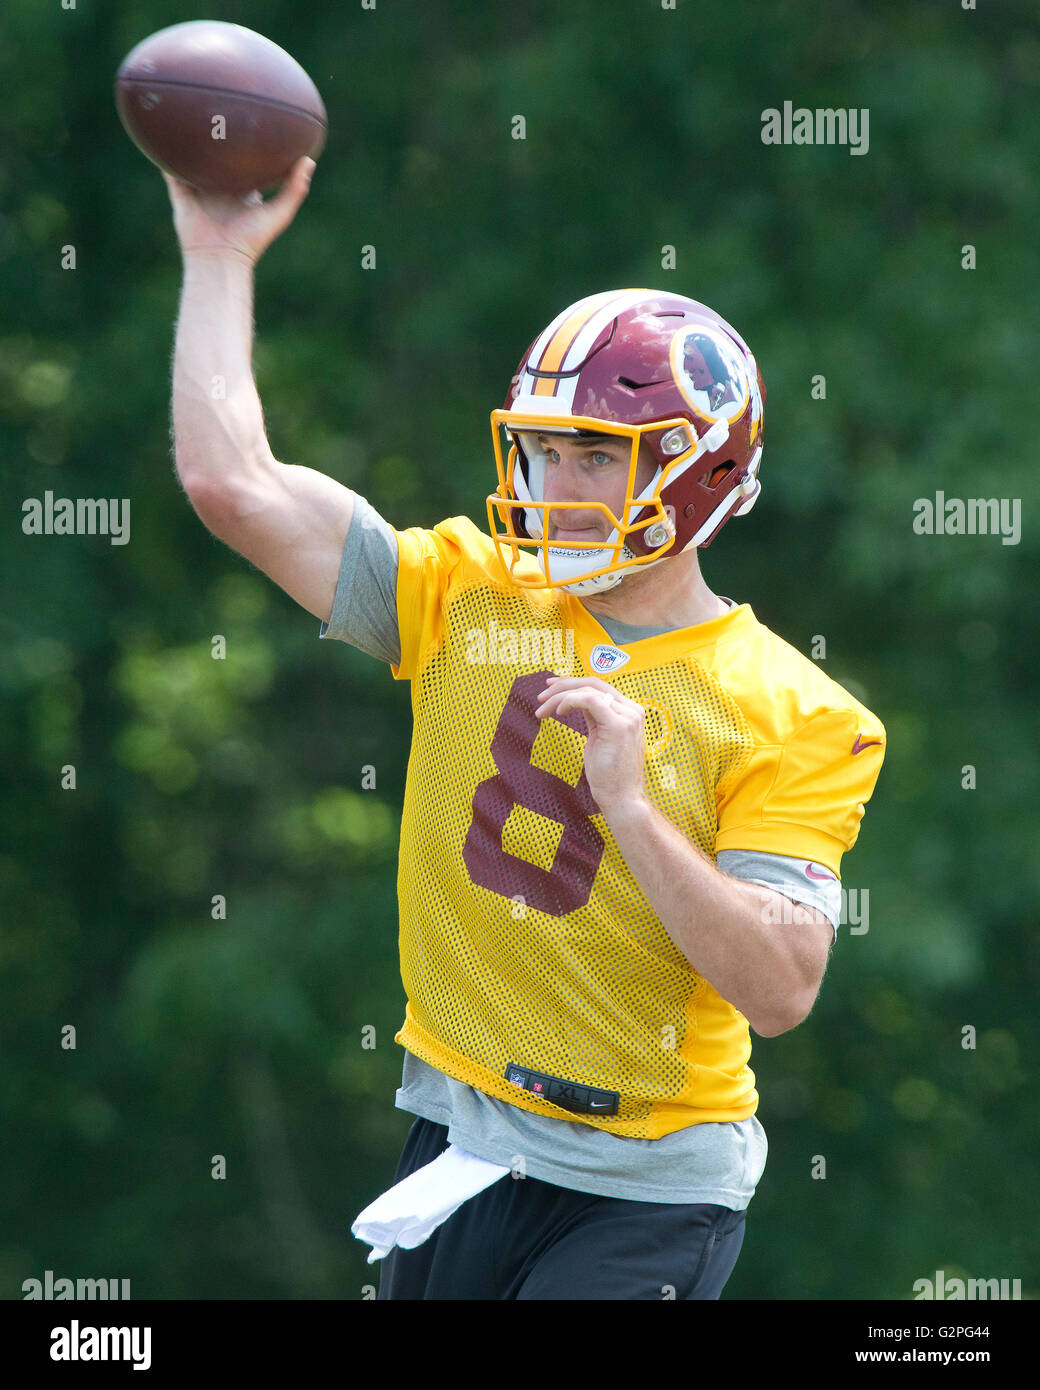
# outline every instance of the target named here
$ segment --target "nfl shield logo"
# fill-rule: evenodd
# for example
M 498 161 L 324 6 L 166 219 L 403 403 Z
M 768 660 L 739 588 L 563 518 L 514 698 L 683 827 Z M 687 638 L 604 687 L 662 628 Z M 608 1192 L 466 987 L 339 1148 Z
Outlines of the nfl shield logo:
M 616 670 L 623 665 L 630 659 L 630 655 L 611 645 L 599 644 L 593 648 L 590 658 L 590 663 L 594 672 L 602 674 Z

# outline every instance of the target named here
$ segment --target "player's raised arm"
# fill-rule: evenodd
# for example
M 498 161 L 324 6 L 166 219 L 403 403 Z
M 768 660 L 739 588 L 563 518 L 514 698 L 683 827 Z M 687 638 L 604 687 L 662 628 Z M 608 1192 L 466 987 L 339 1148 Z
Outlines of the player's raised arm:
M 172 409 L 176 470 L 195 510 L 208 529 L 257 566 L 312 614 L 326 621 L 331 613 L 341 558 L 353 513 L 354 493 L 331 478 L 312 469 L 281 463 L 274 458 L 264 428 L 262 410 L 252 373 L 254 266 L 269 244 L 288 227 L 307 193 L 314 161 L 300 159 L 279 194 L 264 204 L 257 192 L 244 197 L 202 193 L 166 175 L 183 262 L 183 278 L 174 357 Z

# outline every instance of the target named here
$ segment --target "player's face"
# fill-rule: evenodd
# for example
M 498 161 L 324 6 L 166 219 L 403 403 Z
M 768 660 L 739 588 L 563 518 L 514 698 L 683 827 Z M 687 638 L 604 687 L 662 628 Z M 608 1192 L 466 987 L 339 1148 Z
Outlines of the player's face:
M 604 513 L 583 507 L 582 503 L 597 502 L 605 504 L 616 517 L 622 517 L 628 483 L 631 443 L 627 438 L 611 436 L 583 439 L 560 435 L 538 435 L 538 441 L 545 454 L 546 463 L 543 500 L 550 503 L 571 503 L 575 506 L 555 507 L 550 514 L 549 539 L 563 543 L 604 541 L 613 529 Z M 634 492 L 637 496 L 650 482 L 657 466 L 644 446 L 639 456 Z

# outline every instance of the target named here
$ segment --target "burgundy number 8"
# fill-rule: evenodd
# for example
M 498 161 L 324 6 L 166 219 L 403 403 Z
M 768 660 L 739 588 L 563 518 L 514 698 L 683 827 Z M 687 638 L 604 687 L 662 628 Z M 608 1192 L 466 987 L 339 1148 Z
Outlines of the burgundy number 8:
M 576 787 L 529 761 L 542 721 L 535 715 L 539 696 L 552 672 L 544 671 L 517 677 L 512 686 L 489 749 L 498 773 L 477 785 L 473 800 L 473 816 L 463 848 L 463 857 L 472 882 L 502 896 L 521 899 L 527 905 L 552 916 L 561 917 L 587 904 L 604 851 L 604 840 L 590 818 L 598 811 L 583 769 Z M 565 827 L 550 871 L 510 854 L 502 846 L 502 831 L 515 804 L 561 824 Z M 587 737 L 587 725 L 580 711 L 572 711 L 559 718 L 559 722 Z

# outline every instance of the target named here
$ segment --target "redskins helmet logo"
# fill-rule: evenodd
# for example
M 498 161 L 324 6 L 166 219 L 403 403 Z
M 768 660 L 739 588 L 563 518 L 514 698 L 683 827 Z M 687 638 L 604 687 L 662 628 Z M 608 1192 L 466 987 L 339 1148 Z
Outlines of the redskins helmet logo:
M 674 379 L 684 398 L 697 414 L 710 420 L 724 419 L 731 422 L 740 417 L 746 409 L 751 391 L 751 385 L 740 352 L 728 336 L 706 325 L 678 331 L 672 342 L 670 354 Z

